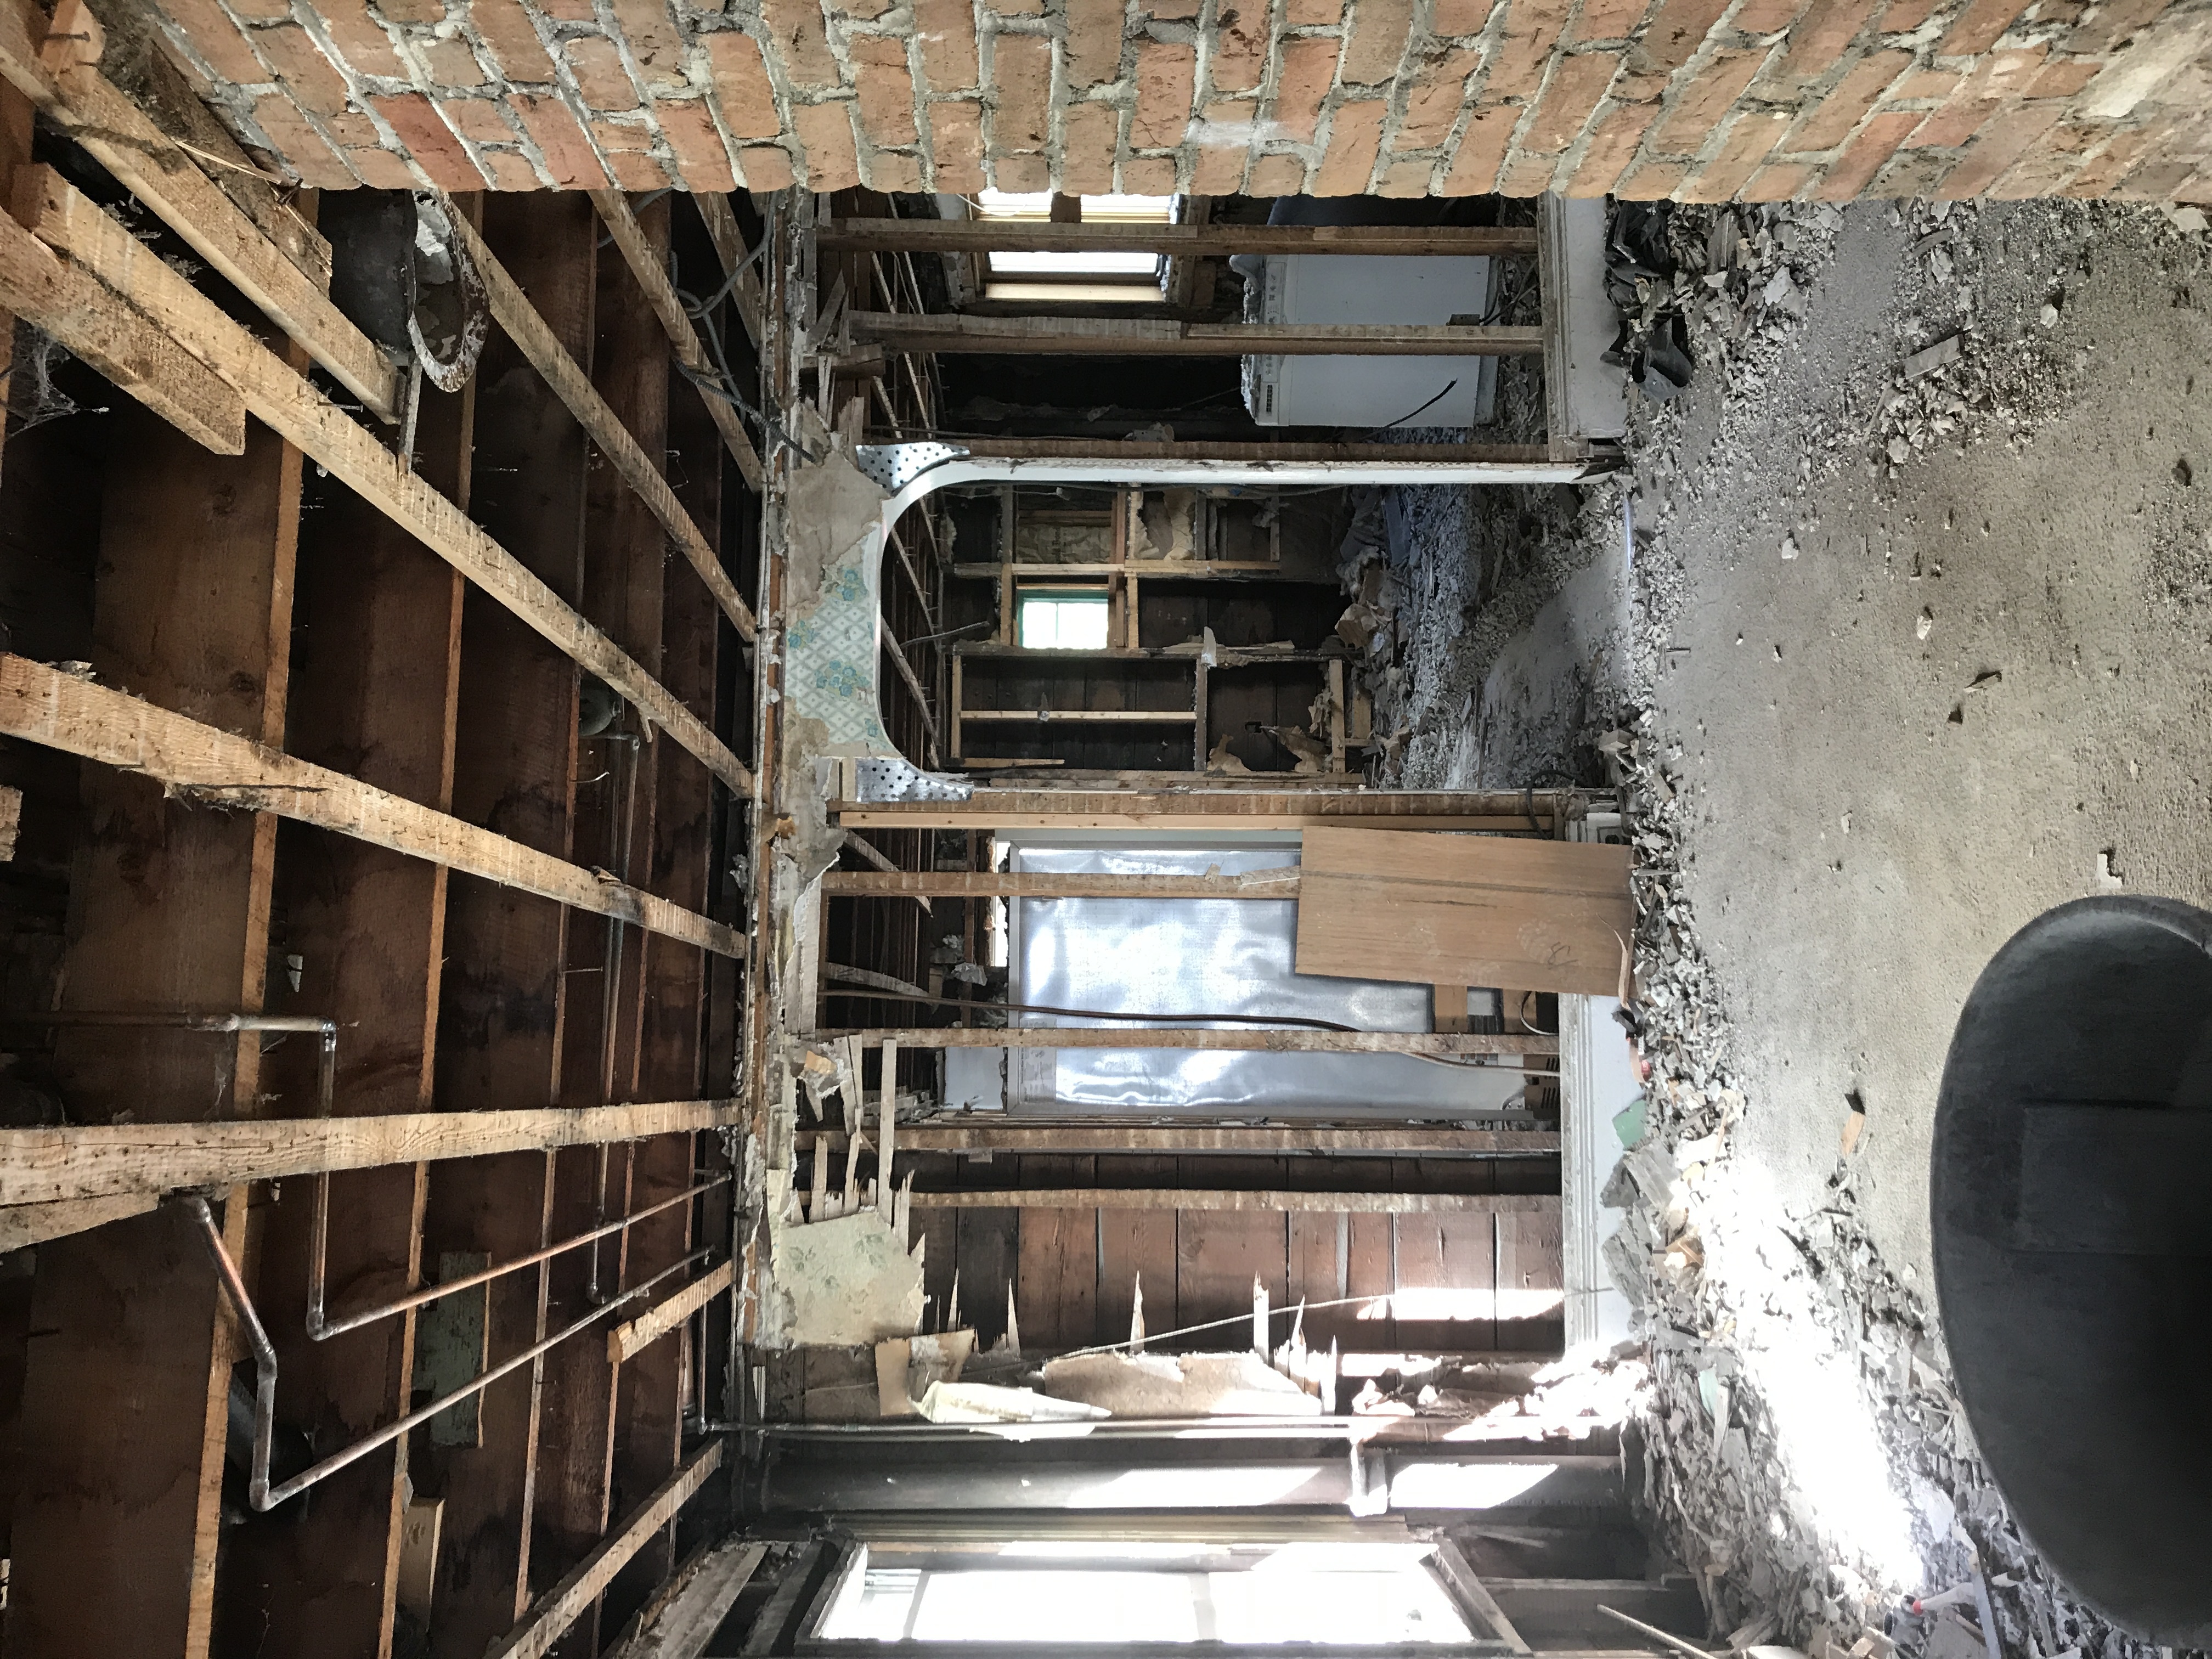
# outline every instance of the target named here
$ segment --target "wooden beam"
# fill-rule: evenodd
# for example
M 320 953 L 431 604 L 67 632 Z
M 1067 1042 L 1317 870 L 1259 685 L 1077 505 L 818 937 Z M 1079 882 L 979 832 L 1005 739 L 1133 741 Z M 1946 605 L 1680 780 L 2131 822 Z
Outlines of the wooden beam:
M 219 455 L 237 456 L 244 453 L 246 404 L 239 393 L 138 310 L 118 303 L 106 286 L 10 225 L 0 237 L 0 300 L 17 317 L 59 340 L 95 370 L 200 445 Z M 23 168 L 19 175 L 45 170 Z
M 1293 867 L 1229 876 L 1073 874 L 954 871 L 869 872 L 832 871 L 822 877 L 825 894 L 833 896 L 927 896 L 964 898 L 1123 898 L 1152 900 L 1212 898 L 1296 900 L 1300 872 Z
M 1547 832 L 1571 797 L 1567 792 L 1395 792 L 1352 789 L 1200 789 L 1142 793 L 1056 789 L 976 789 L 966 800 L 867 804 L 840 800 L 830 804 L 843 827 L 895 829 L 1287 829 L 1330 825 L 1369 829 Z
M 910 1194 L 915 1209 L 954 1208 L 1091 1210 L 1106 1209 L 1204 1212 L 1425 1214 L 1428 1213 L 1556 1214 L 1562 1201 L 1558 1194 L 1462 1194 L 1087 1188 L 1044 1189 L 969 1188 Z
M 719 1438 L 708 1441 L 613 1533 L 534 1603 L 525 1620 L 486 1651 L 485 1659 L 541 1659 L 636 1553 L 665 1527 L 721 1462 L 724 1443 Z
M 762 339 L 763 298 L 757 262 L 748 260 L 741 231 L 726 195 L 717 192 L 698 192 L 690 198 L 701 214 L 726 279 L 734 272 L 738 277 L 731 298 L 749 339 L 757 348 Z
M 951 313 L 911 313 L 850 312 L 846 321 L 854 343 L 900 352 L 1145 356 L 1539 356 L 1544 348 L 1541 327 L 1394 325 L 1204 324 L 1164 320 L 1042 317 L 980 317 Z
M 1448 1537 L 1440 1540 L 1431 1560 L 1432 1569 L 1471 1618 L 1488 1626 L 1492 1635 L 1518 1654 L 1528 1654 L 1531 1649 L 1468 1561 L 1458 1546 Z
M 1030 710 L 963 709 L 963 720 L 969 723 L 1031 723 L 1188 724 L 1196 718 L 1193 710 L 1065 709 Z
M 886 623 L 878 628 L 879 643 L 912 696 L 933 750 L 939 740 L 938 723 L 931 710 L 927 695 L 901 644 Z
M 1282 567 L 1272 562 L 1158 561 L 1132 562 L 1139 575 L 1177 580 L 1231 576 L 1250 579 L 1282 576 Z M 1012 657 L 1051 661 L 1105 656 L 1126 658 L 1133 653 L 1127 648 L 1110 648 L 1103 652 L 1066 653 L 1052 649 L 1006 645 L 995 642 L 972 642 L 955 648 L 960 655 Z M 1098 577 L 1127 574 L 1133 566 L 1107 563 L 1015 564 L 1013 573 L 1018 580 L 1034 579 L 1042 581 L 1079 576 Z M 956 563 L 951 574 L 960 579 L 997 579 L 1002 573 L 1002 566 L 994 563 Z
M 0 1131 L 0 1205 L 36 1204 L 280 1179 L 322 1172 L 488 1156 L 508 1152 L 604 1145 L 720 1127 L 738 1121 L 738 1105 L 728 1100 L 685 1100 L 596 1107 L 483 1111 L 451 1110 L 356 1116 L 76 1125 Z
M 613 1328 L 607 1334 L 608 1363 L 618 1366 L 681 1324 L 708 1303 L 731 1288 L 733 1277 L 733 1263 L 726 1261 L 659 1303 L 647 1313 Z
M 751 641 L 757 633 L 754 617 L 703 533 L 681 506 L 661 471 L 617 416 L 573 356 L 561 344 L 520 287 L 462 214 L 448 202 L 447 210 L 459 238 L 483 276 L 492 315 L 580 423 L 593 443 L 652 513 L 744 639 Z
M 131 101 L 89 64 L 52 74 L 39 58 L 45 22 L 27 0 L 0 0 L 0 72 L 89 152 L 208 262 L 380 418 L 393 420 L 398 414 L 398 375 L 392 362 L 198 166 Z
M 35 185 L 18 184 L 17 210 L 35 210 L 30 230 L 141 309 L 159 319 L 185 346 L 242 393 L 248 410 L 391 518 L 576 663 L 600 678 L 741 795 L 750 793 L 750 774 L 722 742 L 638 664 L 456 507 L 100 210 L 50 169 L 40 168 Z M 0 222 L 0 249 L 25 233 Z
M 53 747 L 149 778 L 210 803 L 274 813 L 596 914 L 611 916 L 725 955 L 744 957 L 746 939 L 737 930 L 433 809 L 50 667 L 9 653 L 0 656 L 0 733 Z
M 1497 1054 L 1551 1055 L 1559 1053 L 1559 1038 L 1549 1034 L 1437 1034 L 1414 1032 L 1346 1032 L 1291 1028 L 1194 1029 L 1065 1027 L 1022 1027 L 1002 1029 L 931 1028 L 866 1030 L 857 1032 L 864 1047 L 879 1047 L 888 1042 L 923 1049 L 954 1048 L 1166 1048 L 1208 1051 L 1401 1054 L 1449 1057 Z M 842 1036 L 843 1032 L 820 1032 L 805 1040 Z
M 720 367 L 710 360 L 651 242 L 638 222 L 625 196 L 617 190 L 588 192 L 668 337 L 679 364 L 710 383 L 720 380 Z M 759 456 L 732 404 L 701 385 L 697 388 L 746 484 L 757 493 L 764 482 Z
M 1561 1138 L 1556 1132 L 1397 1127 L 1158 1127 L 1064 1122 L 1036 1125 L 901 1125 L 898 1134 L 901 1149 L 919 1153 L 975 1152 L 1053 1154 L 1137 1153 L 1274 1155 L 1300 1153 L 1396 1155 L 1401 1157 L 1558 1155 Z M 844 1130 L 799 1130 L 795 1148 L 842 1151 L 847 1142 Z
M 1333 254 L 1379 256 L 1528 256 L 1537 252 L 1536 233 L 1531 228 L 1359 226 L 1268 226 L 1148 223 L 1055 222 L 1032 220 L 838 219 L 817 229 L 816 246 L 823 252 L 1149 252 L 1188 258 L 1246 254 Z
M 621 1659 L 699 1659 L 764 1559 L 767 1546 L 735 1538 L 716 1546 L 648 1620 L 641 1632 L 619 1651 Z
M 132 1194 L 111 1197 L 0 1206 L 0 1254 L 86 1231 L 150 1211 L 160 1202 L 157 1196 L 148 1194 Z
M 878 872 L 893 876 L 914 873 L 902 872 L 898 866 L 879 849 L 855 831 L 848 830 L 842 834 L 842 846 L 851 850 Z M 933 911 L 932 900 L 925 893 L 916 892 L 911 895 L 926 915 Z M 825 890 L 835 893 L 835 888 Z

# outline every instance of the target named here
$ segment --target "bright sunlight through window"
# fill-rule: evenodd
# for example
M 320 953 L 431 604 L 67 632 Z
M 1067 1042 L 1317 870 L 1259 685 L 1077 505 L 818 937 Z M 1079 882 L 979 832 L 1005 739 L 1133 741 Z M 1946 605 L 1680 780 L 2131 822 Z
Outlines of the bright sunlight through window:
M 1097 650 L 1106 647 L 1109 620 L 1107 597 L 1103 592 L 1077 593 L 1029 593 L 1020 596 L 1018 611 L 1019 646 L 1030 649 Z

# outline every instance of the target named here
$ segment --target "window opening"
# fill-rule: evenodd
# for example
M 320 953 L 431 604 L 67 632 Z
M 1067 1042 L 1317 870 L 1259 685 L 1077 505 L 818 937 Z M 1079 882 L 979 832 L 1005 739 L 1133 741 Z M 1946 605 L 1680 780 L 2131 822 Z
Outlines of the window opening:
M 1158 300 L 1160 258 L 1150 252 L 995 252 L 986 257 L 986 298 L 1003 300 L 1130 302 Z M 1096 224 L 1168 223 L 1171 219 L 1174 198 L 1116 195 L 1081 197 L 1082 222 Z M 985 191 L 973 200 L 975 216 L 988 221 L 1043 222 L 1050 219 L 1051 194 Z
M 1107 593 L 1103 590 L 1026 590 L 1018 599 L 1018 641 L 1021 647 L 1028 649 L 1097 650 L 1108 647 L 1109 608 Z

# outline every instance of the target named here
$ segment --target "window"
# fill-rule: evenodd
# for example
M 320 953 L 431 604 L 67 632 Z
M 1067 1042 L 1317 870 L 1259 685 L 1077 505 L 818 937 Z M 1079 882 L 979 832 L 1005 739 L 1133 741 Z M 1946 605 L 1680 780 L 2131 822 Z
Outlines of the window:
M 1106 648 L 1108 642 L 1109 606 L 1105 591 L 1025 591 L 1018 600 L 1018 640 L 1021 647 L 1030 649 L 1096 650 Z
M 1158 299 L 1159 256 L 1148 252 L 1000 252 L 988 255 L 984 297 L 1000 300 L 1132 302 Z M 1097 224 L 1169 223 L 1173 198 L 1109 195 L 1081 197 L 1081 222 Z M 1042 222 L 1049 220 L 1053 199 L 1048 193 L 1023 194 L 986 191 L 974 201 L 975 216 L 982 220 Z

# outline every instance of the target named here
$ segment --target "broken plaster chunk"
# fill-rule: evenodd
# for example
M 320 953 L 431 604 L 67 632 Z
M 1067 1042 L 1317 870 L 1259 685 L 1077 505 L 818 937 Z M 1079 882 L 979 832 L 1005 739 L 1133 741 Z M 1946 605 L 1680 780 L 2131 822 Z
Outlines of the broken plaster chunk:
M 778 1224 L 773 1229 L 773 1281 L 785 1316 L 787 1340 L 795 1345 L 855 1346 L 914 1334 L 924 1316 L 923 1266 L 901 1247 L 890 1220 L 872 1207 L 830 1220 L 803 1225 Z
M 919 1403 L 920 1414 L 931 1422 L 1057 1422 L 1099 1420 L 1112 1415 L 1104 1409 L 1075 1401 L 1055 1399 L 1030 1390 L 978 1382 L 932 1382 Z
M 1908 356 L 1901 366 L 1901 372 L 1907 380 L 1917 380 L 1958 360 L 1962 349 L 1962 336 L 1955 333 Z

